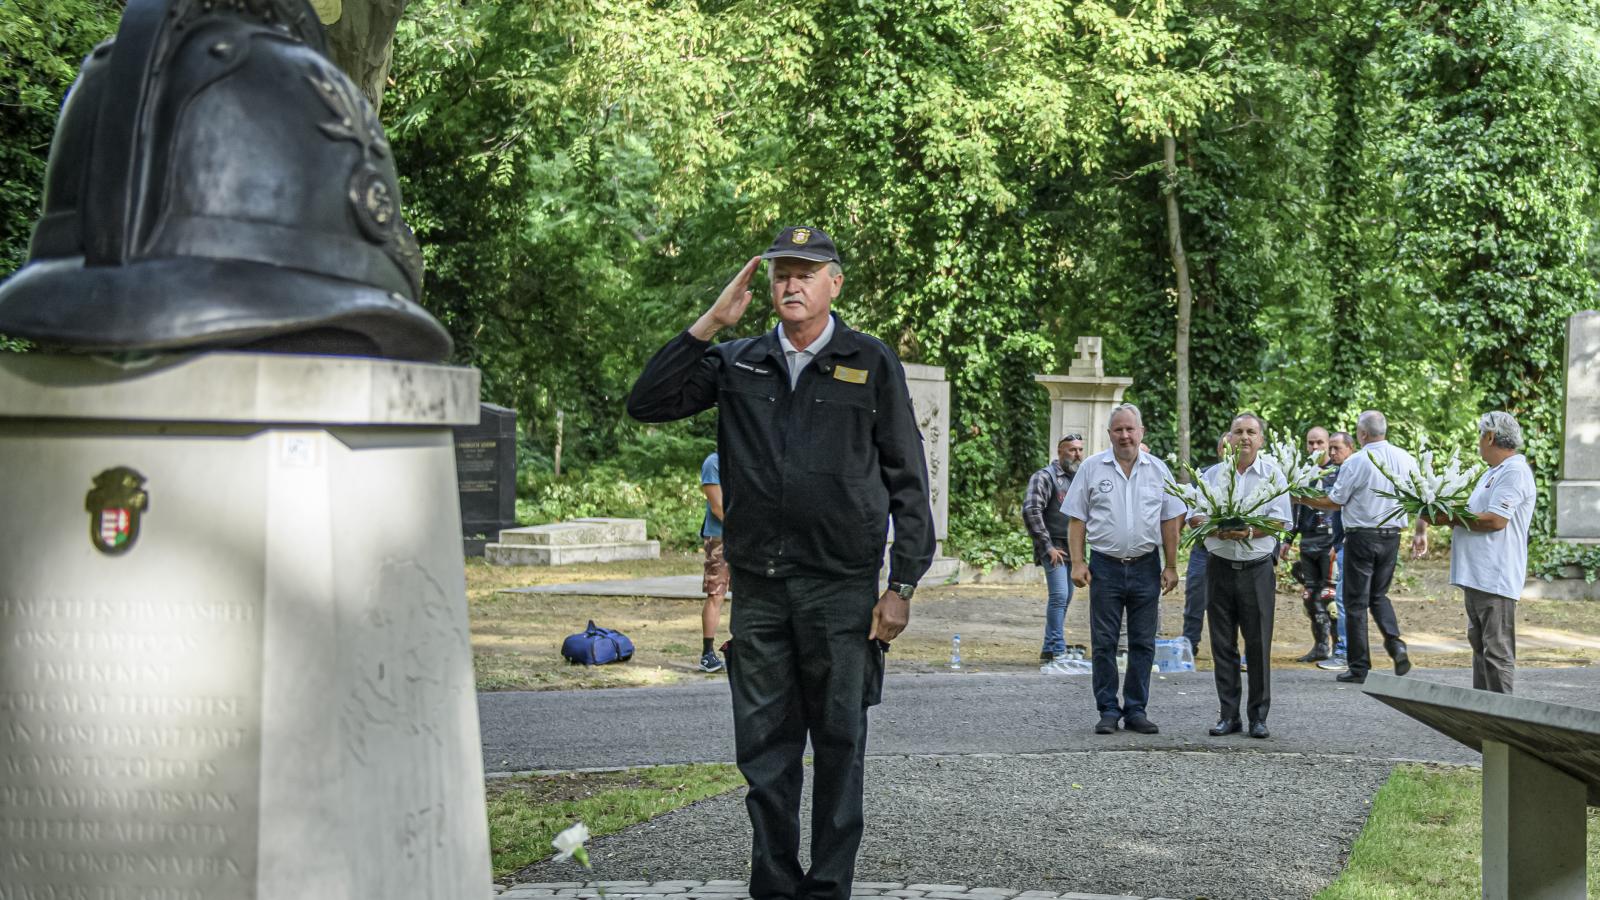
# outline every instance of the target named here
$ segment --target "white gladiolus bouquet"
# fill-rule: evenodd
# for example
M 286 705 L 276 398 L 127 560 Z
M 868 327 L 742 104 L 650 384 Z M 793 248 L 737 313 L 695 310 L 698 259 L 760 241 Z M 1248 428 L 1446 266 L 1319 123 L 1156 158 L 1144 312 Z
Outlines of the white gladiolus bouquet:
M 1221 485 L 1209 485 L 1192 466 L 1183 465 L 1193 482 L 1188 485 L 1169 480 L 1165 485 L 1166 492 L 1180 499 L 1188 508 L 1190 517 L 1205 517 L 1205 522 L 1187 531 L 1183 543 L 1187 547 L 1213 536 L 1218 532 L 1254 528 L 1259 532 L 1281 535 L 1287 532 L 1279 522 L 1260 513 L 1275 498 L 1291 490 L 1291 483 L 1281 468 L 1273 469 L 1272 474 L 1247 493 L 1240 489 L 1235 452 L 1229 447 L 1221 464 L 1224 468 L 1225 476 Z
M 1291 497 L 1300 499 L 1325 497 L 1326 493 L 1321 482 L 1328 471 L 1324 453 L 1309 454 L 1301 450 L 1299 446 L 1291 441 L 1275 441 L 1263 454 L 1275 463 L 1284 474 Z
M 1458 452 L 1453 452 L 1442 470 L 1436 469 L 1434 452 L 1423 451 L 1419 454 L 1417 472 L 1397 476 L 1389 472 L 1374 458 L 1372 462 L 1379 472 L 1393 483 L 1394 491 L 1375 490 L 1378 495 L 1396 500 L 1400 508 L 1390 515 L 1386 521 L 1404 513 L 1410 516 L 1428 519 L 1436 517 L 1472 521 L 1477 517 L 1468 511 L 1467 502 L 1482 468 L 1480 463 L 1464 468 Z

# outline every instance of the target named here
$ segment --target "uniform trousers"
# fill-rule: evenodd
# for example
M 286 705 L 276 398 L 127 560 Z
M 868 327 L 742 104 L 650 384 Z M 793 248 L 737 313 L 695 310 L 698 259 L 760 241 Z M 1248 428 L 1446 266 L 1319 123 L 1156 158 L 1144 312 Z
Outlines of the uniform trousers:
M 864 827 L 862 804 L 868 706 L 881 700 L 884 653 L 868 640 L 877 593 L 877 574 L 844 578 L 769 578 L 735 567 L 732 572 L 733 607 L 728 658 L 737 764 L 749 787 L 746 804 L 753 831 L 750 889 L 755 900 L 847 900 L 851 893 L 855 862 Z M 799 824 L 804 755 L 808 736 L 814 754 L 810 871 L 802 871 L 799 860 Z
M 1400 640 L 1400 630 L 1393 604 L 1388 596 L 1398 556 L 1400 540 L 1399 533 L 1384 533 L 1367 529 L 1347 529 L 1344 545 L 1344 597 L 1348 669 L 1350 673 L 1364 676 L 1371 668 L 1367 621 L 1369 611 L 1383 638 L 1387 650 Z
M 1102 715 L 1136 718 L 1145 715 L 1159 614 L 1161 567 L 1159 552 L 1151 551 L 1128 563 L 1096 551 L 1089 554 L 1090 584 L 1090 621 L 1092 660 L 1091 680 L 1098 711 Z M 1128 650 L 1127 669 L 1123 680 L 1122 703 L 1118 703 L 1116 656 L 1124 613 L 1127 618 Z
M 1473 688 L 1508 694 L 1513 693 L 1515 662 L 1515 599 L 1463 586 L 1468 623 L 1467 636 L 1473 651 Z
M 1184 582 L 1185 601 L 1183 619 L 1183 636 L 1188 639 L 1192 651 L 1197 654 L 1203 634 L 1207 601 L 1206 573 L 1209 555 L 1202 542 L 1196 542 L 1190 551 Z
M 1213 555 L 1207 565 L 1208 619 L 1214 665 L 1214 679 L 1223 720 L 1238 720 L 1240 716 L 1240 681 L 1238 640 L 1242 633 L 1248 660 L 1248 716 L 1250 722 L 1265 722 L 1270 708 L 1270 652 L 1275 610 L 1273 553 L 1255 560 L 1240 562 Z

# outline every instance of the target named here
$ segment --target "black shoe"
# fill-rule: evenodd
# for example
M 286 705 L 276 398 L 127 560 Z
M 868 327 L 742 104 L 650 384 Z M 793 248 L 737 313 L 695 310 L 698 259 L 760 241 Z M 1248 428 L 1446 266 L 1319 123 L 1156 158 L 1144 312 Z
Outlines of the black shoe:
M 1117 732 L 1120 717 L 1116 715 L 1106 714 L 1101 717 L 1099 721 L 1094 727 L 1094 734 L 1107 735 Z
M 1362 684 L 1365 680 L 1365 674 L 1352 671 L 1346 671 L 1336 676 L 1336 681 L 1344 683 L 1349 683 Z
M 1395 640 L 1388 649 L 1393 660 L 1394 666 L 1394 672 L 1396 676 L 1404 676 L 1411 670 L 1412 665 L 1408 655 L 1406 646 L 1403 641 Z
M 1263 739 L 1270 737 L 1269 731 L 1264 721 L 1257 721 L 1251 723 L 1249 727 L 1248 736 L 1252 738 Z
M 1319 643 L 1305 654 L 1297 658 L 1296 662 L 1307 663 L 1313 663 L 1328 659 L 1330 655 L 1327 644 Z
M 1124 721 L 1124 729 L 1146 735 L 1159 733 L 1159 727 L 1142 714 L 1137 716 L 1129 717 Z
M 1055 658 L 1055 654 L 1049 651 L 1041 651 L 1039 658 L 1041 662 L 1052 662 Z
M 1208 730 L 1209 735 L 1219 737 L 1239 733 L 1243 730 L 1243 725 L 1239 719 L 1222 719 L 1214 726 Z

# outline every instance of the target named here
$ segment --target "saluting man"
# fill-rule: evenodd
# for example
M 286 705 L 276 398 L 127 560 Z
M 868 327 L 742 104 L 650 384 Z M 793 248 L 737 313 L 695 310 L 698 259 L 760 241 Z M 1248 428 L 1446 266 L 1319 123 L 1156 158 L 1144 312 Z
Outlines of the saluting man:
M 1094 727 L 1095 734 L 1114 734 L 1120 721 L 1128 730 L 1150 735 L 1160 730 L 1146 714 L 1161 594 L 1172 591 L 1178 580 L 1176 564 L 1179 530 L 1185 509 L 1182 502 L 1164 491 L 1171 472 L 1162 461 L 1140 448 L 1145 431 L 1139 409 L 1130 403 L 1114 407 L 1107 427 L 1112 448 L 1085 459 L 1069 489 L 1062 509 L 1068 517 L 1072 580 L 1079 588 L 1090 588 L 1092 683 L 1100 719 Z M 1124 614 L 1127 618 L 1128 659 L 1121 703 L 1117 696 L 1116 652 Z
M 736 758 L 749 787 L 746 803 L 753 830 L 750 888 L 753 898 L 849 898 L 863 826 L 862 800 L 868 707 L 881 699 L 885 648 L 906 627 L 914 586 L 932 562 L 934 540 L 926 463 L 902 366 L 885 343 L 851 329 L 830 309 L 845 281 L 835 244 L 820 228 L 783 228 L 767 252 L 748 261 L 706 313 L 652 357 L 630 393 L 627 411 L 642 422 L 669 422 L 717 406 L 725 531 L 723 548 L 735 596 L 727 663 L 732 692 Z M 751 301 L 750 280 L 762 258 L 769 260 L 772 304 L 781 323 L 760 336 L 712 344 L 714 334 L 739 322 Z M 799 812 L 807 736 L 815 756 L 810 870 L 799 863 Z M 878 596 L 878 578 L 890 518 L 894 526 L 888 589 Z

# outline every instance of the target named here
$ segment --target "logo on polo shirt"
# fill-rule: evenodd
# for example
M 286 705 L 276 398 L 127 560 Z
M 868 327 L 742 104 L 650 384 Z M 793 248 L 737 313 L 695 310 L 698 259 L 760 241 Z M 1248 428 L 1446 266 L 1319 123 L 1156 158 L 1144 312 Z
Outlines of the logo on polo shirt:
M 1113 482 L 1108 479 L 1103 479 L 1097 484 L 1098 490 L 1102 493 L 1110 493 L 1113 489 Z

